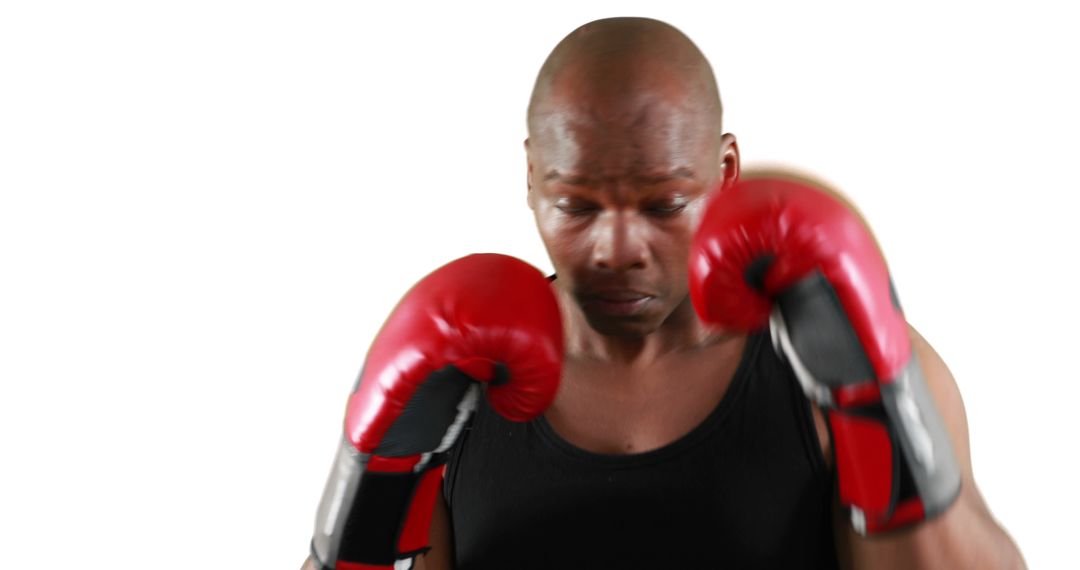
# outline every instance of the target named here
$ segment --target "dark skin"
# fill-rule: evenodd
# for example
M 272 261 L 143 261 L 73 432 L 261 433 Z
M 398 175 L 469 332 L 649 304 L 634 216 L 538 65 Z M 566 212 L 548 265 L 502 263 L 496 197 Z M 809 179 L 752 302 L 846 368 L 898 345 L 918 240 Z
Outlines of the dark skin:
M 664 446 L 690 431 L 706 417 L 723 396 L 745 343 L 745 335 L 707 330 L 696 317 L 688 297 L 686 264 L 690 241 L 708 196 L 718 184 L 731 184 L 739 173 L 738 149 L 733 135 L 720 135 L 714 117 L 717 108 L 694 99 L 699 93 L 682 73 L 673 73 L 656 60 L 614 57 L 609 46 L 601 46 L 606 58 L 568 63 L 552 81 L 543 103 L 533 105 L 531 136 L 526 145 L 529 162 L 529 203 L 558 277 L 555 283 L 567 325 L 567 360 L 558 397 L 546 415 L 553 428 L 574 445 L 599 453 L 637 453 Z M 596 90 L 588 87 L 598 76 L 631 78 L 639 84 L 627 90 Z M 669 378 L 680 377 L 685 389 L 672 391 Z M 668 54 L 679 45 L 665 45 Z
M 690 243 L 707 197 L 740 177 L 738 148 L 733 134 L 721 134 L 719 101 L 707 62 L 694 45 L 674 28 L 653 20 L 623 18 L 595 22 L 575 31 L 555 49 L 540 75 L 529 110 L 528 203 L 559 279 L 553 283 L 564 316 L 566 357 L 559 394 L 545 416 L 559 435 L 581 448 L 600 453 L 639 453 L 671 444 L 703 421 L 724 396 L 747 339 L 741 332 L 709 330 L 698 320 L 689 301 L 686 269 Z M 1023 568 L 1023 560 L 1012 541 L 991 515 L 973 480 L 963 402 L 950 372 L 933 348 L 912 329 L 912 338 L 931 391 L 950 432 L 963 474 L 962 494 L 944 514 L 914 528 L 867 539 L 856 535 L 838 504 L 835 519 L 838 555 L 844 568 Z M 418 569 L 453 569 L 452 536 L 448 514 L 440 496 L 431 532 L 432 551 L 418 560 Z M 831 444 L 821 411 L 813 408 L 823 455 L 831 462 Z

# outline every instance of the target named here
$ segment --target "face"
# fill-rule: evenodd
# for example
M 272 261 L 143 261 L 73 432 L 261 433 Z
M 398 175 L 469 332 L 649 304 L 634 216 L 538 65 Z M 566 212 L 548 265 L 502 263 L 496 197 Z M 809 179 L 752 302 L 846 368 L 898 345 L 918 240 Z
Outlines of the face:
M 718 186 L 738 176 L 738 155 L 733 135 L 719 136 L 706 120 L 684 106 L 654 95 L 626 104 L 622 101 L 592 106 L 566 104 L 545 115 L 526 144 L 529 158 L 529 200 L 543 241 L 563 287 L 579 305 L 592 329 L 609 336 L 643 336 L 657 329 L 680 307 L 689 310 L 687 272 L 690 242 L 708 196 Z M 600 114 L 589 109 L 605 109 Z

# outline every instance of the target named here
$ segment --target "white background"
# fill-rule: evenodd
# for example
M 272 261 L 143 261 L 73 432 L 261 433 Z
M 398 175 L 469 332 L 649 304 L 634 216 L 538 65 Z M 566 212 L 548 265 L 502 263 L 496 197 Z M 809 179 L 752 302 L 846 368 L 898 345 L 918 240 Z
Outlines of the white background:
M 726 106 L 726 128 L 738 135 L 746 162 L 776 161 L 808 169 L 836 182 L 863 210 L 887 252 L 910 319 L 949 362 L 967 403 L 976 476 L 990 507 L 1018 541 L 1032 568 L 1076 568 L 1078 502 L 1076 328 L 1080 313 L 1076 288 L 1078 113 L 1076 13 L 1049 3 L 848 5 L 759 2 L 606 2 L 484 7 L 346 2 L 10 2 L 0 9 L 0 567 L 101 568 L 297 568 L 307 552 L 314 513 L 338 438 L 344 403 L 373 334 L 403 290 L 431 268 L 471 251 L 500 251 L 550 269 L 525 203 L 524 112 L 534 75 L 554 43 L 584 21 L 614 15 L 647 15 L 671 22 L 693 38 L 713 63 Z

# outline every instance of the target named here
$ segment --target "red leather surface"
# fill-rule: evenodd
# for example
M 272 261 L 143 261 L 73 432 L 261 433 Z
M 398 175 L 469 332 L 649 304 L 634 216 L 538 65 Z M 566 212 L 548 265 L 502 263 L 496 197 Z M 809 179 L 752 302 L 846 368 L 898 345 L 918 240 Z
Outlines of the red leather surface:
M 548 281 L 538 270 L 515 258 L 494 254 L 476 254 L 448 263 L 423 279 L 406 294 L 385 323 L 368 353 L 357 391 L 349 399 L 345 430 L 350 440 L 362 453 L 374 450 L 417 389 L 432 372 L 453 364 L 490 379 L 492 364 L 498 362 L 508 365 L 510 381 L 486 390 L 493 408 L 511 420 L 524 421 L 536 416 L 549 406 L 556 392 L 561 371 L 563 335 L 558 306 Z
M 837 470 L 840 502 L 845 505 L 857 505 L 865 511 L 868 520 L 887 512 L 891 498 L 893 482 L 893 452 L 891 440 L 884 426 L 875 420 L 844 414 L 833 410 L 828 413 L 832 431 L 835 462 Z
M 441 466 L 425 473 L 418 484 L 410 505 L 404 526 L 399 537 L 397 551 L 401 553 L 409 553 L 418 551 L 429 545 L 429 535 L 435 502 L 438 495 L 446 466 Z
M 761 328 L 768 319 L 775 296 L 814 271 L 820 271 L 833 287 L 880 381 L 893 380 L 907 362 L 911 351 L 906 321 L 891 301 L 888 270 L 874 239 L 860 217 L 835 195 L 806 181 L 783 178 L 757 178 L 740 182 L 725 191 L 718 191 L 709 203 L 693 242 L 690 264 L 690 288 L 693 304 L 704 321 L 720 326 L 746 330 Z M 747 284 L 744 274 L 752 262 L 767 254 L 775 257 L 764 278 L 764 293 Z

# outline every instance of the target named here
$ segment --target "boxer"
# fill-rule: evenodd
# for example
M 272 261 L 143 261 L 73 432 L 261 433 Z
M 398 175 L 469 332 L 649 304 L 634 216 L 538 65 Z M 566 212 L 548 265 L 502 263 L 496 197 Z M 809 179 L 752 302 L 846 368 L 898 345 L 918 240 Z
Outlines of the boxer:
M 434 499 L 428 548 L 415 562 L 424 569 L 640 568 L 1023 568 L 1020 553 L 985 505 L 973 480 L 962 401 L 951 374 L 933 348 L 907 324 L 872 234 L 852 207 L 823 185 L 788 176 L 741 176 L 736 137 L 722 131 L 722 109 L 712 69 L 695 45 L 679 31 L 654 19 L 616 18 L 585 24 L 558 44 L 540 70 L 528 111 L 528 202 L 555 270 L 551 285 L 562 320 L 565 350 L 558 390 L 550 407 L 528 422 L 504 419 L 498 406 L 479 400 L 447 454 L 442 490 Z
M 960 490 L 960 474 L 948 434 L 925 383 L 892 282 L 877 245 L 860 216 L 836 192 L 819 183 L 781 171 L 740 181 L 729 189 L 721 189 L 711 201 L 693 243 L 689 267 L 691 299 L 700 318 L 713 326 L 754 331 L 769 320 L 773 347 L 789 361 L 807 396 L 827 412 L 837 471 L 839 503 L 848 509 L 854 530 L 864 535 L 918 523 L 948 509 Z

